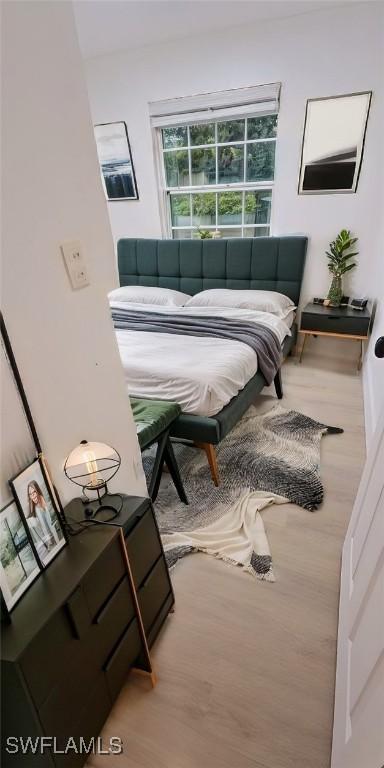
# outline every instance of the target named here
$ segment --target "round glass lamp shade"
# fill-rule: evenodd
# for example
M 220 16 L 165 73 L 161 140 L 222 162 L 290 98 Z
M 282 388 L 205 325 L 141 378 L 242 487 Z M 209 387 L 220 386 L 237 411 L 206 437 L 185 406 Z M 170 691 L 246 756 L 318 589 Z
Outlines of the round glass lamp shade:
M 102 443 L 96 442 L 89 442 L 84 440 L 70 453 L 65 462 L 64 471 L 69 480 L 86 489 L 95 491 L 107 486 L 107 482 L 115 475 L 119 468 L 121 463 L 121 458 L 117 451 L 112 447 Z

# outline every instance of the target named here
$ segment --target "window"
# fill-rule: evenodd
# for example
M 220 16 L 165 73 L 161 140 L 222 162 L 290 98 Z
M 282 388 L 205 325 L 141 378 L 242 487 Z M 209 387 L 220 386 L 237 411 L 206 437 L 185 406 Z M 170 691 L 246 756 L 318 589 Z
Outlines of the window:
M 218 120 L 170 126 L 158 129 L 161 134 L 161 150 L 170 229 L 174 238 L 193 238 L 200 229 L 213 231 L 218 229 L 224 237 L 246 237 L 269 236 L 270 230 L 272 193 L 275 167 L 275 151 L 277 128 L 277 113 L 236 119 Z

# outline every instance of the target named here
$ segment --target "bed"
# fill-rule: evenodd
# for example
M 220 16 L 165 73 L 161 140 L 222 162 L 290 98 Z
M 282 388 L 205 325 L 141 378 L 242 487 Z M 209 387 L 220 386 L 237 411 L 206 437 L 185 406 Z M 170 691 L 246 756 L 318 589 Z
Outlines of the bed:
M 287 236 L 263 238 L 207 240 L 168 240 L 124 238 L 119 240 L 117 249 L 120 285 L 157 286 L 181 291 L 192 296 L 204 290 L 215 288 L 254 289 L 275 291 L 286 295 L 297 305 L 299 301 L 308 239 L 303 236 Z M 222 440 L 239 420 L 267 383 L 264 377 L 259 369 L 218 413 L 211 416 L 183 412 L 176 421 L 172 430 L 173 437 L 190 441 L 203 448 L 206 452 L 214 482 L 218 485 L 218 471 L 214 446 Z M 283 356 L 287 357 L 296 342 L 297 328 L 295 322 L 291 328 L 291 334 L 282 339 Z M 282 397 L 281 369 L 275 376 L 276 396 Z

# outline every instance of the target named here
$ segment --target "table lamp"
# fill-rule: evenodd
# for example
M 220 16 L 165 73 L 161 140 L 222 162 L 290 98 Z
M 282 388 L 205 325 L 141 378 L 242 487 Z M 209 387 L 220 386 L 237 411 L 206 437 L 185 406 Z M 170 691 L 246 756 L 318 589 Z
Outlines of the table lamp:
M 95 492 L 99 503 L 99 512 L 101 507 L 111 509 L 115 509 L 109 505 L 103 505 L 102 500 L 108 493 L 108 489 L 107 484 L 117 472 L 121 463 L 121 458 L 117 451 L 112 447 L 102 443 L 82 440 L 80 444 L 70 452 L 66 460 L 64 466 L 64 472 L 68 479 L 82 488 L 83 498 L 84 503 L 94 501 L 86 493 Z

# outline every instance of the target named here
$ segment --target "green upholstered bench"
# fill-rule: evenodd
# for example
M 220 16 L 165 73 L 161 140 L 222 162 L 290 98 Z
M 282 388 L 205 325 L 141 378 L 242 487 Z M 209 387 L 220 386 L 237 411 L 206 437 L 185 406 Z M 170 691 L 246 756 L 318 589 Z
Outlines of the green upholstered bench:
M 157 449 L 151 478 L 148 490 L 151 500 L 155 501 L 158 493 L 164 462 L 167 466 L 180 498 L 184 503 L 189 504 L 186 496 L 177 463 L 169 436 L 171 427 L 182 411 L 178 403 L 173 402 L 153 400 L 131 397 L 130 400 L 140 448 L 142 452 L 157 442 Z

